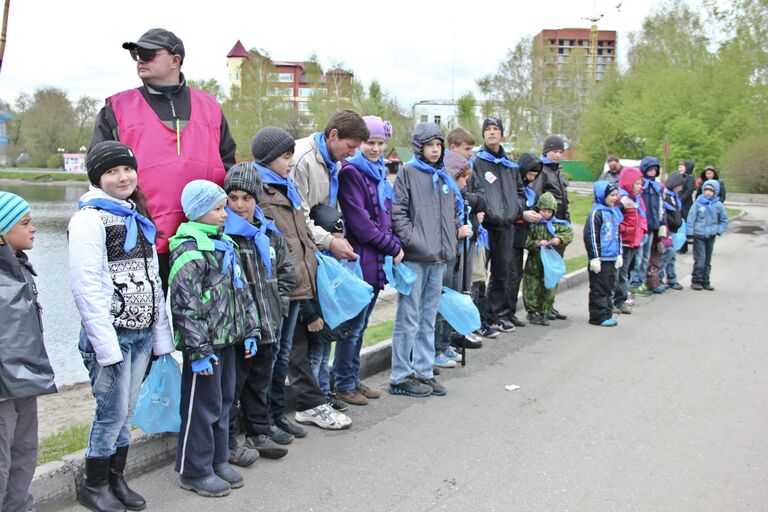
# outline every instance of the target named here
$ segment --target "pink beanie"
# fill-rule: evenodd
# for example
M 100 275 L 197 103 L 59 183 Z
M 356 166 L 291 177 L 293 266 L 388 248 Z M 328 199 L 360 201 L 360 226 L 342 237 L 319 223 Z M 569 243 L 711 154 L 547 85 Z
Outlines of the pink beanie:
M 379 116 L 364 116 L 363 119 L 370 133 L 370 138 L 382 139 L 388 141 L 392 135 L 392 124 L 388 121 L 383 121 Z

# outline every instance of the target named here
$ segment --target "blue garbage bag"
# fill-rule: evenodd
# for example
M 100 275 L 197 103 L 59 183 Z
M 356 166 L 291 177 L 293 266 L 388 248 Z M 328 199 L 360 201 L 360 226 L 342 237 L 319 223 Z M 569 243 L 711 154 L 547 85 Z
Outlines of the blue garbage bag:
M 465 336 L 470 334 L 481 327 L 480 314 L 470 295 L 464 294 L 447 287 L 443 287 L 439 305 L 439 312 L 452 327 L 456 331 Z
M 373 296 L 373 287 L 361 278 L 362 274 L 358 258 L 351 270 L 348 265 L 340 262 L 331 256 L 317 252 L 316 257 L 318 264 L 316 282 L 318 293 L 318 297 L 324 321 L 333 329 L 348 320 L 358 315 L 370 302 Z
M 384 269 L 385 275 L 389 284 L 395 288 L 400 294 L 406 295 L 410 295 L 412 286 L 416 279 L 416 275 L 406 264 L 402 263 L 394 264 L 392 256 L 385 256 Z
M 550 289 L 556 287 L 561 279 L 566 273 L 566 268 L 563 260 L 560 254 L 551 246 L 545 246 L 540 249 L 541 256 L 540 256 L 544 271 L 544 282 L 545 288 Z
M 149 374 L 142 384 L 139 393 L 132 423 L 146 433 L 178 432 L 181 424 L 180 410 L 181 388 L 181 372 L 178 364 L 169 353 L 154 361 Z
M 685 243 L 687 238 L 686 233 L 686 223 L 684 219 L 683 219 L 681 227 L 676 231 L 678 232 L 673 233 L 671 237 L 674 250 L 678 251 L 682 248 Z

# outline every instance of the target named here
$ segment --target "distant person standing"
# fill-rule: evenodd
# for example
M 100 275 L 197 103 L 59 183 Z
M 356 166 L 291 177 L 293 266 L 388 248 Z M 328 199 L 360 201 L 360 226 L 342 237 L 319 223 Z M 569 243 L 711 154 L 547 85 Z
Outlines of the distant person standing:
M 612 184 L 618 186 L 619 176 L 623 168 L 623 167 L 618 158 L 618 157 L 611 155 L 607 157 L 606 162 L 609 168 L 600 175 L 599 180 L 607 181 Z
M 121 92 L 106 99 L 106 103 L 98 115 L 90 146 L 105 140 L 115 140 L 129 145 L 133 150 L 139 163 L 138 184 L 146 196 L 148 209 L 158 229 L 157 244 L 160 275 L 165 288 L 170 270 L 168 240 L 185 219 L 180 200 L 182 190 L 187 183 L 197 179 L 203 179 L 223 185 L 225 171 L 235 163 L 236 146 L 217 100 L 204 92 L 187 86 L 185 77 L 180 69 L 184 61 L 185 53 L 183 42 L 173 33 L 164 29 L 156 28 L 148 31 L 135 42 L 126 42 L 122 44 L 136 62 L 137 72 L 143 83 L 141 87 Z

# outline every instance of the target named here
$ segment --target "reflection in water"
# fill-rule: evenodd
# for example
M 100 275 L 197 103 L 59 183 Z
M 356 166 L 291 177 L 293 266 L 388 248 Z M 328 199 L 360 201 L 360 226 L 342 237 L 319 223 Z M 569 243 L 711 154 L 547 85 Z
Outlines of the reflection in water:
M 28 253 L 38 275 L 36 279 L 38 285 L 40 302 L 42 306 L 47 351 L 52 363 L 58 385 L 70 384 L 87 380 L 87 374 L 77 347 L 80 324 L 79 316 L 68 283 L 67 228 L 70 217 L 75 212 L 78 199 L 87 189 L 86 183 L 49 184 L 8 184 L 0 182 L 0 189 L 18 194 L 30 203 L 33 223 L 38 229 L 33 250 Z

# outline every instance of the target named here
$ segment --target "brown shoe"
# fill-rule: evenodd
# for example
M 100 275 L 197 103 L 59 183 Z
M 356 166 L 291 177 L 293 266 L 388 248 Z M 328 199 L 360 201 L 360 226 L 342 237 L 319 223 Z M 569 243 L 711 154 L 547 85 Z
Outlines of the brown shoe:
M 380 398 L 381 394 L 380 392 L 373 389 L 361 383 L 356 389 L 360 394 L 369 399 L 376 399 Z
M 363 395 L 355 389 L 348 391 L 336 391 L 336 397 L 340 400 L 349 404 L 362 406 L 368 404 L 368 399 Z

